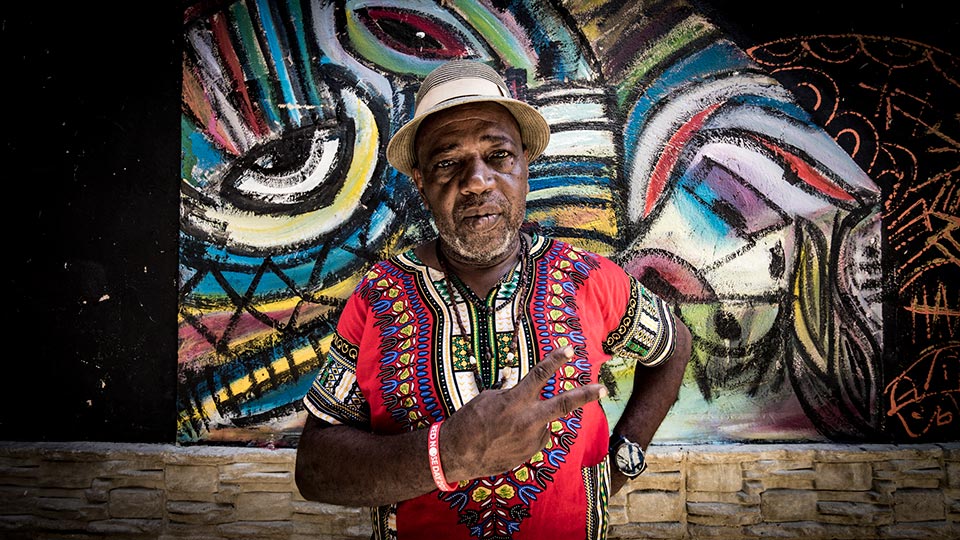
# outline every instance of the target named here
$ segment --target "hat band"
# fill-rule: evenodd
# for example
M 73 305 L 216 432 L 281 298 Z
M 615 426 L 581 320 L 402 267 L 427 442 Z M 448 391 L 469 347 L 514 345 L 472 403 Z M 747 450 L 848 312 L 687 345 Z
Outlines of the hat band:
M 461 78 L 437 85 L 429 90 L 416 106 L 415 117 L 443 102 L 451 99 L 469 96 L 485 96 L 507 97 L 503 88 L 497 84 L 486 79 L 478 78 Z

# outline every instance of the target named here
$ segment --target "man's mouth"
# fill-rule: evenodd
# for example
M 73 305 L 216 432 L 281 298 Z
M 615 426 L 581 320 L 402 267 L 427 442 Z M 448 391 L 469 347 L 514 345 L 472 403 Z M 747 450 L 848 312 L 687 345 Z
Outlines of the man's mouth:
M 460 222 L 471 229 L 484 229 L 495 224 L 502 214 L 499 208 L 493 205 L 488 204 L 469 208 L 463 211 Z
M 473 229 L 484 229 L 491 226 L 496 223 L 501 214 L 496 213 L 492 214 L 488 213 L 483 213 L 474 215 L 464 216 L 461 221 L 466 227 Z

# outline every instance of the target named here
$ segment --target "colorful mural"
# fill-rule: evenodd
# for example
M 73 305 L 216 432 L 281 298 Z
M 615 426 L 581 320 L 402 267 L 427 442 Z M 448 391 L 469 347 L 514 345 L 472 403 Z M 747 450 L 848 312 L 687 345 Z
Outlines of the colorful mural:
M 440 62 L 459 56 L 487 61 L 503 72 L 516 95 L 538 106 L 554 132 L 546 154 L 531 165 L 527 228 L 568 240 L 610 257 L 673 303 L 694 334 L 694 354 L 679 401 L 657 437 L 664 442 L 865 440 L 883 438 L 886 417 L 919 418 L 911 408 L 938 402 L 937 423 L 955 412 L 957 391 L 937 383 L 920 398 L 918 373 L 931 361 L 957 382 L 957 347 L 936 346 L 897 379 L 885 377 L 890 355 L 885 328 L 882 218 L 888 216 L 874 172 L 844 145 L 846 130 L 833 137 L 797 100 L 795 91 L 771 76 L 778 66 L 764 64 L 764 50 L 741 51 L 686 2 L 295 1 L 252 0 L 196 4 L 184 12 L 178 436 L 180 443 L 295 445 L 304 414 L 299 402 L 317 370 L 343 302 L 367 265 L 431 236 L 432 227 L 409 180 L 387 166 L 382 154 L 391 132 L 410 115 L 418 81 Z M 956 329 L 956 285 L 944 284 L 946 299 L 916 287 L 914 308 L 939 302 L 936 314 Z M 947 187 L 937 211 L 956 216 L 956 188 Z M 898 231 L 909 229 L 921 215 L 903 207 Z M 953 255 L 941 270 L 957 263 L 954 231 L 942 243 Z M 620 408 L 617 394 L 603 403 L 612 417 Z
M 887 350 L 883 361 L 886 383 L 883 389 L 882 406 L 889 438 L 901 441 L 938 441 L 956 439 L 960 417 L 960 354 L 957 330 L 960 319 L 960 235 L 960 194 L 956 178 L 960 165 L 957 151 L 960 117 L 941 112 L 960 96 L 960 67 L 954 54 L 914 41 L 878 36 L 846 35 L 785 39 L 750 49 L 749 54 L 790 88 L 819 124 L 839 142 L 883 190 L 884 256 L 888 296 L 886 336 L 897 344 Z

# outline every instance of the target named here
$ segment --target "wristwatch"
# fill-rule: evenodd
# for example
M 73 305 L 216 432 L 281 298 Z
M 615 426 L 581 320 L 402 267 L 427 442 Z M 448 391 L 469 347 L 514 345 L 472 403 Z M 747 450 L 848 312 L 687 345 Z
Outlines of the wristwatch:
M 640 444 L 634 442 L 619 434 L 614 434 L 611 439 L 610 448 L 610 452 L 613 457 L 618 468 L 623 474 L 629 478 L 634 478 L 640 475 L 646 468 L 645 456 Z

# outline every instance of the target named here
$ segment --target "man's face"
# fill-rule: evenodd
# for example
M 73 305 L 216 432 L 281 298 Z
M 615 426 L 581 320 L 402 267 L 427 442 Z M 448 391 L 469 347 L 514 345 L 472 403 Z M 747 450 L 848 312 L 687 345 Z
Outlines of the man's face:
M 525 215 L 525 199 L 529 190 L 527 154 L 523 148 L 519 127 L 507 109 L 495 103 L 478 103 L 459 106 L 433 115 L 420 125 L 415 142 L 415 150 L 418 164 L 413 173 L 413 179 L 433 218 L 440 235 L 445 244 L 460 261 L 480 265 L 495 262 L 503 258 L 513 247 Z

